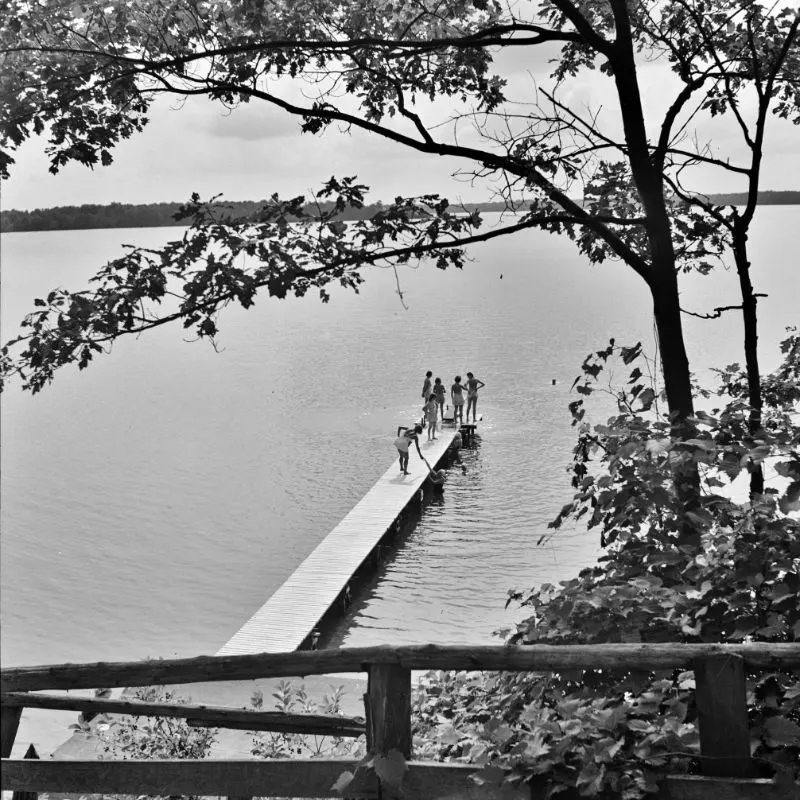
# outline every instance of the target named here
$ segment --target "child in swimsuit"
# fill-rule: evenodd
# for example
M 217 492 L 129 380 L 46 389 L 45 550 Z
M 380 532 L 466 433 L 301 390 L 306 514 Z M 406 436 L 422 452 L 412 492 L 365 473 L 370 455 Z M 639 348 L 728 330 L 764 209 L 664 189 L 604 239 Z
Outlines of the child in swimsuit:
M 461 384 L 461 376 L 455 376 L 455 381 L 451 387 L 451 397 L 454 408 L 454 424 L 459 420 L 463 425 L 463 412 L 464 402 L 463 387 Z
M 438 403 L 436 395 L 432 393 L 430 393 L 428 400 L 423 408 L 428 428 L 428 441 L 434 440 L 438 437 L 435 436 L 438 418 Z
M 431 391 L 431 384 L 432 372 L 427 370 L 424 382 L 421 395 L 426 403 L 429 396 Z
M 435 380 L 433 388 L 433 392 L 435 396 L 441 412 L 442 420 L 444 419 L 444 408 L 445 388 L 441 381 L 441 379 L 437 377 Z
M 466 384 L 467 388 L 467 407 L 466 412 L 467 422 L 469 422 L 469 416 L 470 408 L 472 408 L 473 418 L 473 423 L 476 423 L 476 410 L 478 394 L 478 390 L 486 385 L 484 382 L 474 377 L 473 373 L 468 372 Z

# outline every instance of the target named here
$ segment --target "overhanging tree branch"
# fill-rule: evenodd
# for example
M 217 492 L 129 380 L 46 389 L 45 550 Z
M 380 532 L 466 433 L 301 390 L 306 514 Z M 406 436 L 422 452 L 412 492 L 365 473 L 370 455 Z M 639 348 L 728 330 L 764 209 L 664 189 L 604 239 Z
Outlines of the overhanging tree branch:
M 163 250 L 136 247 L 127 256 L 112 263 L 96 278 L 98 289 L 71 292 L 58 291 L 35 303 L 42 308 L 28 317 L 25 323 L 32 331 L 15 339 L 2 350 L 4 378 L 16 373 L 36 392 L 51 379 L 54 368 L 77 359 L 83 368 L 100 348 L 125 334 L 137 334 L 176 321 L 196 326 L 199 336 L 213 339 L 216 332 L 214 316 L 234 300 L 247 307 L 253 303 L 255 292 L 264 288 L 279 296 L 290 286 L 323 287 L 328 281 L 339 281 L 355 289 L 360 279 L 350 271 L 371 265 L 394 266 L 431 255 L 441 262 L 445 253 L 455 252 L 454 264 L 459 265 L 461 248 L 553 222 L 575 222 L 564 217 L 529 215 L 518 223 L 465 236 L 440 231 L 439 216 L 447 207 L 436 201 L 437 216 L 412 224 L 405 213 L 393 222 L 394 209 L 379 212 L 371 222 L 353 223 L 351 235 L 369 242 L 373 237 L 372 228 L 379 234 L 374 248 L 366 250 L 354 240 L 352 246 L 343 241 L 336 215 L 342 207 L 338 202 L 332 211 L 320 209 L 318 217 L 306 219 L 308 227 L 322 226 L 310 241 L 323 264 L 315 268 L 301 268 L 289 245 L 278 240 L 259 257 L 261 223 L 245 220 L 218 219 L 214 209 L 197 206 L 194 226 L 180 242 L 169 243 Z M 415 242 L 406 246 L 381 247 L 380 240 L 398 227 L 408 233 L 418 229 Z M 476 216 L 455 217 L 449 213 L 440 220 L 455 231 L 478 222 Z M 181 295 L 169 286 L 155 266 L 164 263 L 172 265 L 169 271 L 184 287 Z M 296 199 L 293 203 L 266 207 L 268 220 L 276 214 L 302 213 Z M 260 259 L 249 269 L 232 266 L 238 253 L 254 255 Z M 222 243 L 233 252 L 229 259 L 221 259 L 213 254 L 217 243 Z M 161 298 L 175 298 L 180 306 L 175 310 L 161 310 Z M 10 347 L 27 346 L 21 361 L 10 359 Z M 307 260 L 317 256 L 302 243 L 296 253 Z M 267 225 L 274 237 L 284 228 Z M 276 259 L 285 265 L 278 270 Z M 108 309 L 117 309 L 110 317 Z
M 164 59 L 149 59 L 141 55 L 127 55 L 98 48 L 82 48 L 46 45 L 19 45 L 0 49 L 0 55 L 18 53 L 44 53 L 56 55 L 79 55 L 111 61 L 138 65 L 147 70 L 174 70 L 192 63 L 222 57 L 260 54 L 289 51 L 347 54 L 354 50 L 397 51 L 394 55 L 406 57 L 413 54 L 434 52 L 446 49 L 471 49 L 487 47 L 528 47 L 552 41 L 583 42 L 583 36 L 578 33 L 545 29 L 540 26 L 517 23 L 512 25 L 496 26 L 461 37 L 436 37 L 428 39 L 399 39 L 375 37 L 365 37 L 318 40 L 278 39 L 253 41 L 238 45 L 204 49 L 200 52 Z M 535 33 L 535 36 L 524 37 L 516 35 L 522 32 Z M 393 58 L 393 53 L 381 53 L 388 58 Z M 69 33 L 78 36 L 78 32 L 70 29 Z

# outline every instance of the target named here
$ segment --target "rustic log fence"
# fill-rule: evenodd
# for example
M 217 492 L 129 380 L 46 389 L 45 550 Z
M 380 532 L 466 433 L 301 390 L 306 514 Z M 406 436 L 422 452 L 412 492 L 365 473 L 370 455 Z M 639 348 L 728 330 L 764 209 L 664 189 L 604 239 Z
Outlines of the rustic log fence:
M 471 670 L 547 672 L 581 669 L 636 670 L 691 669 L 695 671 L 702 776 L 664 776 L 658 796 L 667 800 L 694 800 L 698 798 L 761 800 L 797 800 L 797 793 L 770 780 L 752 778 L 745 686 L 745 669 L 800 670 L 800 643 L 735 645 L 623 644 L 556 646 L 437 646 L 379 647 L 117 663 L 70 664 L 2 669 L 1 704 L 2 790 L 32 792 L 224 796 L 231 798 L 274 797 L 338 797 L 332 787 L 344 771 L 356 772 L 357 762 L 350 760 L 295 759 L 178 761 L 172 760 L 103 760 L 43 761 L 9 758 L 23 708 L 44 708 L 155 717 L 181 717 L 198 726 L 350 737 L 366 734 L 368 753 L 381 755 L 397 749 L 408 761 L 401 789 L 404 800 L 431 798 L 500 798 L 501 790 L 477 785 L 469 778 L 476 768 L 469 765 L 411 761 L 411 670 Z M 365 718 L 275 712 L 46 694 L 46 690 L 124 687 L 288 677 L 366 671 Z M 393 795 L 395 788 L 382 785 L 373 771 L 360 769 L 346 791 L 349 797 L 374 798 Z M 536 796 L 533 786 L 516 791 L 518 798 Z M 504 788 L 503 800 L 513 796 Z

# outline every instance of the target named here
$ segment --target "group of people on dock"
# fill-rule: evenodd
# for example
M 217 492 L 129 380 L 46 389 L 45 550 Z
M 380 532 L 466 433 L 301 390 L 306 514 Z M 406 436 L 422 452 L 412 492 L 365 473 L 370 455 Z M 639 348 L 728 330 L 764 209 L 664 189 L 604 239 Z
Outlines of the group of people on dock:
M 397 437 L 394 443 L 398 451 L 401 474 L 408 475 L 408 462 L 411 445 L 414 444 L 420 457 L 427 465 L 434 483 L 443 483 L 444 477 L 443 471 L 433 471 L 422 454 L 419 445 L 419 437 L 427 427 L 429 442 L 436 439 L 436 432 L 440 418 L 444 422 L 446 388 L 439 377 L 433 378 L 433 372 L 427 370 L 422 388 L 423 408 L 423 421 L 413 427 L 399 426 L 397 432 Z M 460 375 L 455 376 L 450 392 L 453 409 L 453 424 L 464 424 L 464 408 L 466 400 L 466 421 L 469 422 L 469 414 L 472 409 L 473 424 L 477 422 L 477 407 L 478 391 L 485 386 L 484 382 L 474 376 L 472 372 L 467 372 L 467 380 L 463 383 Z
M 450 389 L 450 396 L 453 408 L 453 422 L 464 424 L 464 407 L 466 398 L 466 422 L 469 423 L 470 410 L 472 410 L 473 423 L 477 422 L 477 409 L 478 391 L 485 386 L 484 382 L 474 376 L 472 372 L 466 372 L 467 379 L 464 384 L 460 375 L 456 375 Z M 435 439 L 436 428 L 439 418 L 444 419 L 445 397 L 446 389 L 439 376 L 432 380 L 433 373 L 427 370 L 422 390 L 424 420 L 428 429 L 428 439 Z

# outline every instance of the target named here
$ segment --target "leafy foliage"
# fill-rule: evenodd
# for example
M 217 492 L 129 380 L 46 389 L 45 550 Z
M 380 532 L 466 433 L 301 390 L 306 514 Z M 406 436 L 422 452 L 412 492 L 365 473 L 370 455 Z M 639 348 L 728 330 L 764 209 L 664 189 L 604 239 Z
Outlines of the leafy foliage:
M 177 319 L 200 338 L 215 340 L 218 313 L 231 303 L 251 308 L 260 289 L 279 299 L 291 294 L 300 297 L 315 289 L 324 303 L 330 296 L 328 288 L 332 283 L 357 291 L 363 279 L 361 269 L 369 265 L 383 266 L 413 263 L 424 257 L 433 259 L 439 268 L 463 266 L 464 250 L 451 243 L 480 225 L 480 213 L 454 210 L 436 195 L 397 199 L 394 203 L 381 207 L 366 219 L 346 222 L 341 218 L 350 208 L 362 209 L 366 187 L 349 178 L 330 178 L 314 197 L 326 207 L 309 207 L 302 195 L 286 201 L 274 195 L 252 215 L 228 217 L 221 202 L 202 202 L 196 195 L 178 213 L 191 224 L 183 236 L 159 250 L 137 247 L 107 265 L 92 280 L 92 290 L 72 292 L 59 288 L 34 301 L 37 308 L 22 321 L 23 334 L 0 349 L 0 381 L 16 374 L 33 393 L 47 385 L 59 367 L 76 361 L 81 370 L 107 345 L 123 334 L 137 333 Z
M 520 785 L 531 781 L 548 798 L 570 787 L 587 796 L 641 797 L 644 793 L 655 790 L 657 777 L 667 767 L 673 771 L 687 768 L 675 754 L 691 755 L 699 750 L 695 726 L 686 722 L 687 695 L 693 681 L 689 673 L 651 683 L 647 691 L 630 683 L 625 687 L 582 686 L 579 676 L 544 676 L 468 673 L 433 673 L 426 677 L 430 687 L 437 692 L 437 702 L 422 701 L 420 731 L 440 744 L 427 748 L 446 760 L 464 761 L 484 766 L 476 776 L 479 783 Z M 451 695 L 458 698 L 456 705 L 442 701 Z
M 720 406 L 695 415 L 696 438 L 683 441 L 670 439 L 670 421 L 660 410 L 660 395 L 640 345 L 622 347 L 613 342 L 587 357 L 576 385 L 581 397 L 569 405 L 578 435 L 571 468 L 574 496 L 552 523 L 554 528 L 579 521 L 599 530 L 605 552 L 596 565 L 557 586 L 545 584 L 529 592 L 510 592 L 510 599 L 533 613 L 519 624 L 509 641 L 528 645 L 619 642 L 790 642 L 800 640 L 800 435 L 796 376 L 800 363 L 797 332 L 792 329 L 782 348 L 784 363 L 763 383 L 770 388 L 760 430 L 753 436 L 748 424 L 746 377 L 735 364 L 721 372 Z M 494 783 L 538 781 L 547 798 L 570 786 L 585 796 L 640 797 L 654 789 L 659 774 L 692 770 L 700 758 L 692 672 L 612 672 L 589 669 L 556 675 L 440 673 L 427 676 L 427 693 L 416 699 L 418 751 L 447 760 L 467 761 L 484 767 L 480 780 Z M 752 755 L 762 774 L 800 781 L 800 674 L 783 671 L 753 671 L 748 676 L 748 706 Z M 609 385 L 619 412 L 598 426 L 587 423 L 584 399 L 602 387 L 598 380 L 617 361 L 630 375 L 622 390 Z M 698 465 L 702 483 L 699 507 L 688 513 L 677 495 L 671 473 L 686 461 Z M 765 462 L 780 483 L 745 501 L 736 500 L 730 484 Z M 682 537 L 682 517 L 691 512 L 698 540 Z
M 217 736 L 216 730 L 207 728 L 194 728 L 189 726 L 186 720 L 172 717 L 137 717 L 123 716 L 113 721 L 108 729 L 101 733 L 105 753 L 116 759 L 201 759 L 207 757 Z M 163 686 L 138 688 L 134 693 L 134 699 L 145 702 L 184 704 L 191 702 L 188 698 L 183 698 Z
M 278 733 L 267 732 L 256 734 L 252 739 L 251 753 L 258 758 L 289 758 L 295 756 L 318 758 L 330 758 L 359 757 L 364 754 L 365 746 L 363 736 L 357 739 L 340 737 L 327 737 L 315 735 Z M 281 680 L 272 695 L 275 709 L 284 713 L 317 713 L 333 715 L 341 715 L 341 704 L 344 690 L 342 686 L 331 686 L 331 693 L 323 696 L 321 701 L 317 701 L 308 695 L 304 684 L 297 685 L 291 681 Z M 258 689 L 251 698 L 251 705 L 258 710 L 262 709 L 264 704 L 263 693 Z
M 228 106 L 263 94 L 271 78 L 316 78 L 325 72 L 346 76 L 343 89 L 357 101 L 367 119 L 376 120 L 396 114 L 398 90 L 407 89 L 413 96 L 471 95 L 490 109 L 501 99 L 501 80 L 486 75 L 490 57 L 479 44 L 455 49 L 430 47 L 429 42 L 446 37 L 460 37 L 492 26 L 499 17 L 500 5 L 483 1 L 449 0 L 428 13 L 411 6 L 381 2 L 328 4 L 312 0 L 284 3 L 192 2 L 152 0 L 103 4 L 47 2 L 33 5 L 19 0 L 7 4 L 1 39 L 6 43 L 2 73 L 5 77 L 0 142 L 4 151 L 0 169 L 5 176 L 13 159 L 8 153 L 32 133 L 42 133 L 44 120 L 52 120 L 49 154 L 53 173 L 72 160 L 91 166 L 110 163 L 112 146 L 144 128 L 153 98 L 161 91 L 190 94 L 199 88 Z M 411 52 L 387 59 L 395 39 L 421 42 Z M 327 124 L 324 117 L 309 115 L 305 129 L 312 132 Z M 17 78 L 25 70 L 24 84 Z

